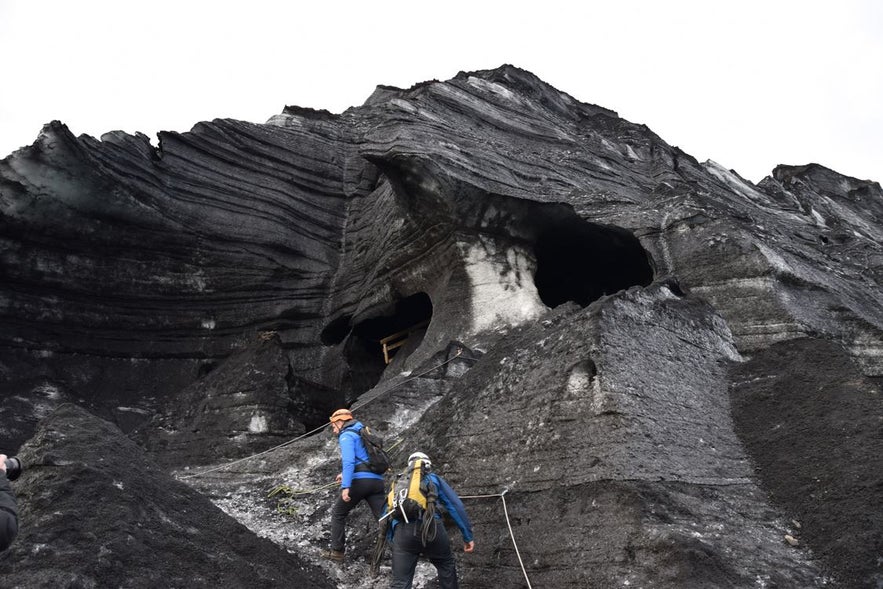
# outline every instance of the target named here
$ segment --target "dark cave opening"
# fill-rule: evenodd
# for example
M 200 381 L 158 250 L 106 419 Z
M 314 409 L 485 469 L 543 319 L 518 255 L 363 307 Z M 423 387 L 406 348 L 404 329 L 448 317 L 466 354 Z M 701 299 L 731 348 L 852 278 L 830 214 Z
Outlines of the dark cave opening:
M 350 324 L 352 320 L 352 315 L 343 315 L 330 322 L 323 330 L 320 335 L 320 340 L 322 344 L 327 346 L 339 344 L 344 341 L 351 331 Z
M 549 224 L 537 237 L 535 245 L 536 267 L 535 282 L 540 298 L 547 306 L 553 308 L 570 300 L 584 307 L 601 297 L 636 285 L 647 286 L 652 282 L 653 272 L 648 255 L 636 237 L 626 230 L 618 227 L 594 224 L 575 217 L 561 222 Z
M 352 328 L 351 335 L 344 347 L 344 353 L 350 368 L 351 388 L 355 391 L 365 391 L 376 385 L 387 365 L 387 357 L 390 361 L 396 354 L 404 351 L 407 340 L 407 350 L 413 350 L 419 341 L 409 341 L 415 338 L 422 338 L 426 327 L 431 319 L 433 307 L 429 295 L 424 291 L 396 301 L 392 313 L 363 320 Z M 385 359 L 383 340 L 395 335 L 399 336 L 387 342 L 387 350 Z

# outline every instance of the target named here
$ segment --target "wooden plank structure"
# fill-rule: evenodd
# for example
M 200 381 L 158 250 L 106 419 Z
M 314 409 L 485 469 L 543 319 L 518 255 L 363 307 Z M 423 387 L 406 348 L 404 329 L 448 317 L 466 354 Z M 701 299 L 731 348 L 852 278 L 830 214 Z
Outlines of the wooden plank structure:
M 430 320 L 426 320 L 404 330 L 392 334 L 380 340 L 382 347 L 385 364 L 389 364 L 392 358 L 391 351 L 403 346 L 407 341 L 408 337 L 411 333 L 429 325 Z

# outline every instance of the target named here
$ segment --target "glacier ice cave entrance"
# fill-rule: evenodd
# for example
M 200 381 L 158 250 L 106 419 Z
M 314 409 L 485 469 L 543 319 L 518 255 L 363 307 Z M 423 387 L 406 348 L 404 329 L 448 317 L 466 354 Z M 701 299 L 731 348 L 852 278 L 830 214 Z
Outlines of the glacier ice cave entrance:
M 552 308 L 571 300 L 584 307 L 601 297 L 636 285 L 647 286 L 653 281 L 653 272 L 649 256 L 636 237 L 626 230 L 618 227 L 590 223 L 579 218 L 572 218 L 545 225 L 537 235 L 534 247 L 537 267 L 534 279 L 539 296 L 545 305 Z
M 390 305 L 387 313 L 364 320 L 354 325 L 344 346 L 344 351 L 350 370 L 350 388 L 354 391 L 365 391 L 376 385 L 387 365 L 395 356 L 410 354 L 419 344 L 432 317 L 433 307 L 429 295 L 423 291 L 401 299 Z M 391 336 L 397 336 L 387 342 L 386 354 L 383 343 Z M 329 336 L 330 325 L 322 337 Z

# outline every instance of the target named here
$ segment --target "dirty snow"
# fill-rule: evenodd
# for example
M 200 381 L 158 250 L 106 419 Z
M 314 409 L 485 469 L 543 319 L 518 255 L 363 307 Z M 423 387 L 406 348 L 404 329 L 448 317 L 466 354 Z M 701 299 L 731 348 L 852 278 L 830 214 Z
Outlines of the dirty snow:
M 268 430 L 268 424 L 266 416 L 260 415 L 252 415 L 249 425 L 249 432 L 254 433 L 266 433 Z
M 540 298 L 533 280 L 535 262 L 529 254 L 515 248 L 508 248 L 503 251 L 492 242 L 486 240 L 481 244 L 471 245 L 465 253 L 466 267 L 472 287 L 472 332 L 477 333 L 496 328 L 516 326 L 534 320 L 544 313 L 546 309 Z

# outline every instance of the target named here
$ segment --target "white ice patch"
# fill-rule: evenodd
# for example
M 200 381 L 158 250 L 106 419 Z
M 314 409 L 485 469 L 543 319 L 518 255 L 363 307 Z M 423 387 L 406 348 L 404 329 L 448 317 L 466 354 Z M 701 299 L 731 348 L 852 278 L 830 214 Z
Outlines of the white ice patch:
M 514 326 L 533 320 L 540 316 L 547 309 L 540 299 L 533 280 L 535 261 L 526 252 L 513 248 L 502 251 L 492 242 L 486 240 L 484 243 L 471 245 L 465 255 L 466 267 L 472 287 L 472 301 L 473 332 L 476 333 L 490 329 Z
M 497 83 L 488 81 L 483 79 L 471 76 L 468 79 L 469 84 L 477 88 L 485 90 L 509 100 L 515 100 L 514 94 L 507 88 Z
M 759 242 L 756 246 L 774 269 L 781 273 L 790 274 L 794 274 L 793 268 L 791 266 L 779 253 Z
M 630 145 L 627 144 L 625 145 L 628 157 L 629 157 L 635 160 L 639 160 L 641 159 L 639 156 Z
M 216 324 L 215 320 L 211 319 L 206 319 L 208 320 L 203 320 L 201 324 L 202 328 L 209 329 L 215 329 L 216 325 Z
M 398 405 L 395 413 L 390 421 L 390 431 L 396 432 L 400 432 L 410 427 L 434 404 L 438 401 L 440 397 L 436 397 L 429 400 L 421 406 L 407 408 Z
M 816 222 L 819 227 L 826 227 L 826 223 L 824 217 L 818 212 L 813 208 L 811 208 L 810 211 Z
M 55 408 L 63 396 L 62 391 L 55 385 L 47 382 L 37 386 L 32 389 L 32 393 L 36 395 L 41 395 L 46 398 L 46 402 L 37 398 L 32 400 L 33 404 L 32 414 L 38 419 L 42 419 L 49 415 Z
M 580 365 L 571 372 L 566 385 L 567 393 L 574 396 L 579 396 L 583 393 L 588 390 L 591 378 L 584 366 Z
M 149 411 L 141 408 L 121 406 L 116 409 L 121 412 L 131 412 L 146 415 L 150 414 Z
M 254 433 L 266 433 L 268 430 L 268 425 L 266 417 L 261 415 L 252 415 L 249 425 L 249 432 Z
M 305 126 L 302 118 L 296 115 L 284 114 L 277 114 L 268 119 L 265 124 L 273 126 L 295 128 L 302 128 Z
M 696 285 L 690 289 L 701 292 L 704 291 L 727 290 L 729 291 L 734 289 L 753 290 L 765 292 L 770 291 L 775 287 L 775 280 L 768 276 L 761 276 L 757 277 L 728 279 L 703 285 Z
M 185 283 L 192 288 L 197 291 L 202 292 L 206 290 L 207 282 L 204 276 L 201 271 L 188 275 Z
M 392 106 L 395 106 L 407 112 L 415 115 L 418 111 L 417 107 L 410 103 L 406 101 L 399 98 L 394 98 L 388 103 Z
M 712 160 L 707 160 L 703 165 L 707 171 L 722 181 L 735 192 L 756 203 L 765 203 L 768 199 L 755 188 L 737 175 Z
M 58 400 L 61 396 L 61 392 L 58 387 L 53 384 L 49 383 L 44 383 L 34 388 L 34 392 L 44 395 L 48 399 L 54 401 Z

